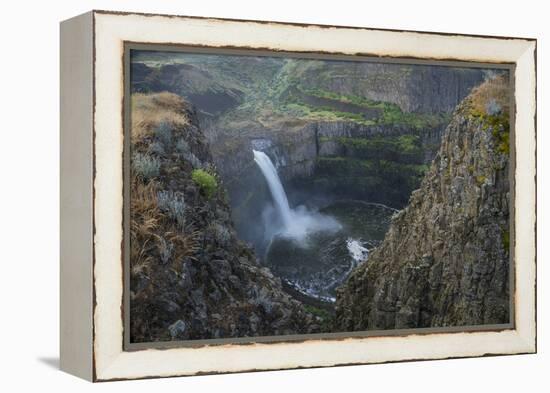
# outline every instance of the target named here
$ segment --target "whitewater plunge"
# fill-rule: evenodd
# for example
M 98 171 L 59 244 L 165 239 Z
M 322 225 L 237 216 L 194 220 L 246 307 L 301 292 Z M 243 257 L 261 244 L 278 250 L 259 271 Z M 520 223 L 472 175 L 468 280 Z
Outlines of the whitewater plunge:
M 330 304 L 335 301 L 336 288 L 344 282 L 354 268 L 367 260 L 369 252 L 381 242 L 388 228 L 391 215 L 396 211 L 383 205 L 356 201 L 336 201 L 317 212 L 302 206 L 291 208 L 276 168 L 269 156 L 261 151 L 253 150 L 255 161 L 264 177 L 273 201 L 265 205 L 261 222 L 253 223 L 263 225 L 263 243 L 259 249 L 263 255 L 265 265 L 294 290 L 300 293 L 302 301 L 312 298 Z
M 254 160 L 262 172 L 267 182 L 269 189 L 274 201 L 276 209 L 282 220 L 284 228 L 287 229 L 291 227 L 292 223 L 292 214 L 287 197 L 277 172 L 271 160 L 264 152 L 253 150 Z
M 260 169 L 266 181 L 274 202 L 274 208 L 281 224 L 270 230 L 271 234 L 288 237 L 300 242 L 304 241 L 308 235 L 319 231 L 335 232 L 341 229 L 341 225 L 334 218 L 310 211 L 301 205 L 295 209 L 290 208 L 287 196 L 276 169 L 268 155 L 261 151 L 253 150 L 254 160 Z

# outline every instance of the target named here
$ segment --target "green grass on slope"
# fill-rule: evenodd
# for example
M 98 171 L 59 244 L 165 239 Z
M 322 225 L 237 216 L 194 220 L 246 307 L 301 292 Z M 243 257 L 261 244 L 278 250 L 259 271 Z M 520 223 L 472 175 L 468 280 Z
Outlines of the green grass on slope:
M 319 89 L 306 89 L 302 91 L 298 89 L 299 94 L 295 94 L 289 93 L 279 109 L 284 113 L 298 115 L 310 118 L 318 118 L 324 120 L 346 120 L 365 125 L 396 125 L 407 126 L 414 129 L 419 130 L 436 127 L 446 123 L 450 120 L 451 115 L 444 113 L 432 114 L 403 112 L 397 104 L 371 100 L 366 98 L 353 95 L 347 95 Z M 327 106 L 315 106 L 306 103 L 300 98 L 300 94 L 304 94 L 347 104 L 351 104 L 365 108 L 365 111 L 375 109 L 380 110 L 381 115 L 373 119 L 367 119 L 359 113 L 345 112 L 339 111 Z

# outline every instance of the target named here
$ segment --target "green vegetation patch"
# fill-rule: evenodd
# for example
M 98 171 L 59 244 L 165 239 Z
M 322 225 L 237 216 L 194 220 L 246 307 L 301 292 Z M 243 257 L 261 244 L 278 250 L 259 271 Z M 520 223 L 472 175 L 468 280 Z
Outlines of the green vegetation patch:
M 482 175 L 478 175 L 477 177 L 476 175 L 476 181 L 479 186 L 480 186 L 485 183 L 486 179 L 486 176 Z
M 322 332 L 330 332 L 332 329 L 333 315 L 328 311 L 324 309 L 307 304 L 305 304 L 304 307 L 305 310 L 316 317 L 320 318 L 320 326 Z
M 331 316 L 329 312 L 328 311 L 321 308 L 305 304 L 307 305 L 304 305 L 305 310 L 313 315 L 318 317 L 324 320 L 331 318 Z
M 367 98 L 353 95 L 347 95 L 325 90 L 317 89 L 307 89 L 302 92 L 307 94 L 321 98 L 329 99 L 365 107 L 368 108 L 383 108 L 384 103 L 368 99 Z
M 407 163 L 423 163 L 424 151 L 419 135 L 407 134 L 406 135 L 392 136 L 379 135 L 367 138 L 339 137 L 334 138 L 324 137 L 320 138 L 321 143 L 331 141 L 336 141 L 347 148 L 353 156 L 366 159 L 379 159 Z
M 473 108 L 470 111 L 470 115 L 475 119 L 479 120 L 482 124 L 482 129 L 485 131 L 491 131 L 495 141 L 495 146 L 498 152 L 508 155 L 510 152 L 510 130 L 509 115 L 506 111 L 493 114 L 489 114 L 485 111 L 481 111 Z
M 509 154 L 510 150 L 510 146 L 509 131 L 510 129 L 509 118 L 507 114 L 500 114 L 496 115 L 482 114 L 480 118 L 483 123 L 483 127 L 486 131 L 490 130 L 495 140 L 496 148 L 500 153 L 505 154 Z
M 356 113 L 339 111 L 327 106 L 316 106 L 297 101 L 286 103 L 282 108 L 284 113 L 294 116 L 300 116 L 309 119 L 314 120 L 335 121 L 342 120 L 364 125 L 376 125 L 375 121 L 366 119 L 363 115 Z
M 497 149 L 500 153 L 508 155 L 510 152 L 510 137 L 509 128 L 504 128 L 504 127 L 499 130 L 498 128 L 493 128 L 492 132 L 493 136 L 496 140 Z
M 192 173 L 192 178 L 194 182 L 198 184 L 200 188 L 209 199 L 217 192 L 218 184 L 215 176 L 206 171 L 202 169 L 195 169 Z
M 419 130 L 437 127 L 450 121 L 451 114 L 443 113 L 430 114 L 422 113 L 403 112 L 398 105 L 390 102 L 377 101 L 354 95 L 346 95 L 319 89 L 308 89 L 301 92 L 305 94 L 320 98 L 332 100 L 365 108 L 365 110 L 378 110 L 380 114 L 372 119 L 366 120 L 364 116 L 359 113 L 340 112 L 328 107 L 313 107 L 303 103 L 299 103 L 307 107 L 311 111 L 333 112 L 331 113 L 338 118 L 350 120 L 361 124 L 398 125 L 404 125 Z M 292 95 L 288 99 L 296 104 L 299 98 Z
M 423 113 L 403 112 L 398 105 L 391 103 L 383 103 L 382 110 L 383 108 L 382 116 L 377 119 L 377 124 L 384 125 L 405 125 L 417 130 L 420 130 L 428 128 L 434 128 L 446 123 L 450 122 L 451 114 L 443 113 L 430 114 L 428 113 Z

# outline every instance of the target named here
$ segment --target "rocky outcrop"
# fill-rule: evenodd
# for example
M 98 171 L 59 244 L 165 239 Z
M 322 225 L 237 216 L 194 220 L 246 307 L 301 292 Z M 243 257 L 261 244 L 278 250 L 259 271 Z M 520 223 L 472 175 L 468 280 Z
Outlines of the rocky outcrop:
M 509 184 L 509 135 L 507 82 L 502 78 L 497 78 L 480 86 L 457 108 L 444 136 L 438 153 L 419 189 L 413 192 L 407 207 L 395 215 L 384 241 L 350 276 L 347 282 L 338 291 L 336 306 L 335 330 L 344 331 L 508 323 L 510 315 L 509 271 L 510 267 Z
M 198 125 L 195 112 L 178 96 L 168 93 L 153 94 L 134 94 L 132 100 L 132 160 L 131 199 L 130 333 L 132 342 L 141 342 L 308 333 L 316 331 L 315 317 L 305 311 L 301 304 L 283 291 L 280 279 L 274 277 L 268 269 L 259 265 L 253 251 L 238 239 L 231 220 L 231 211 L 224 188 L 213 163 L 209 147 Z
M 204 114 L 215 115 L 237 107 L 242 101 L 243 92 L 234 88 L 228 88 L 216 80 L 213 75 L 192 65 L 186 64 L 168 64 L 153 68 L 141 63 L 132 63 L 132 91 L 143 93 L 168 91 L 179 95 L 191 101 L 196 108 Z
M 351 122 L 335 122 L 312 123 L 295 132 L 277 135 L 276 145 L 281 146 L 285 164 L 279 168 L 279 172 L 291 194 L 293 190 L 308 189 L 310 195 L 322 195 L 325 200 L 356 199 L 385 204 L 395 208 L 402 208 L 406 203 L 411 192 L 418 187 L 427 167 L 434 157 L 444 128 L 442 125 L 418 130 L 406 125 L 364 125 Z
M 283 146 L 282 150 L 285 157 L 285 164 L 281 169 L 282 177 L 290 179 L 296 177 L 310 176 L 313 172 L 315 162 L 320 157 L 344 157 L 357 158 L 353 151 L 346 148 L 346 140 L 359 139 L 366 139 L 376 137 L 398 137 L 404 135 L 416 135 L 424 153 L 419 163 L 429 163 L 434 157 L 437 150 L 434 146 L 438 146 L 446 124 L 426 128 L 419 131 L 407 125 L 364 125 L 352 122 L 340 121 L 314 122 L 289 135 L 282 134 L 275 137 L 278 145 Z
M 436 113 L 441 112 L 451 112 L 464 97 L 468 95 L 471 89 L 481 83 L 484 78 L 483 71 L 478 69 L 436 66 L 413 66 L 402 64 L 393 64 L 358 62 L 352 67 L 345 63 L 328 67 L 313 68 L 305 72 L 301 77 L 305 88 L 324 89 L 367 98 L 377 101 L 396 103 L 405 112 Z

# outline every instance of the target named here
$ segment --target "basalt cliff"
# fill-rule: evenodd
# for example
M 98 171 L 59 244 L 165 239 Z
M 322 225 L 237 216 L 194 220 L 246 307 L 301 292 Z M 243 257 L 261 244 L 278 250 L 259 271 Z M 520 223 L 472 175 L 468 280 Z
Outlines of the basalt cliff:
M 383 243 L 369 256 L 368 260 L 353 271 L 346 283 L 338 290 L 334 330 L 345 331 L 453 326 L 508 323 L 510 318 L 510 294 L 509 275 L 510 269 L 509 176 L 509 112 L 505 80 L 500 77 L 488 81 L 473 91 L 457 108 L 443 136 L 440 148 L 419 189 L 413 192 L 407 206 L 394 216 Z

